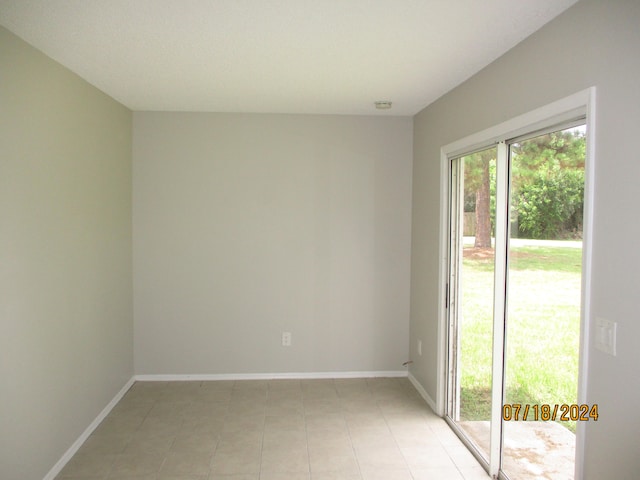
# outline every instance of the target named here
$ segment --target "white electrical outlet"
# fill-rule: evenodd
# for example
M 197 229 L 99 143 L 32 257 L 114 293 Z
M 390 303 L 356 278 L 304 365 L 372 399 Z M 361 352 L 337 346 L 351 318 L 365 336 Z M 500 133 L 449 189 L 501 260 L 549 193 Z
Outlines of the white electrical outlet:
M 422 342 L 419 338 L 417 341 L 417 351 L 419 356 L 422 356 Z
M 282 346 L 288 347 L 291 346 L 292 342 L 292 336 L 291 332 L 282 332 Z

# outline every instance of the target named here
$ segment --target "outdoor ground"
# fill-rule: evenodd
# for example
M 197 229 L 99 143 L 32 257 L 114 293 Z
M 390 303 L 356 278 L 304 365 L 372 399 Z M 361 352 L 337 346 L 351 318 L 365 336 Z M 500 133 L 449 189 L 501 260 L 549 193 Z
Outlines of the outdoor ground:
M 504 404 L 538 405 L 575 404 L 577 399 L 577 380 L 579 351 L 582 250 L 580 241 L 548 241 L 513 239 L 510 243 L 508 274 L 508 300 L 506 329 L 505 388 Z M 491 370 L 493 331 L 493 314 L 494 250 L 490 248 L 475 248 L 467 242 L 463 254 L 460 295 L 461 308 L 459 361 L 460 365 L 460 426 L 485 455 L 489 450 L 489 424 L 491 404 Z M 533 422 L 532 414 L 527 422 L 504 422 L 502 469 L 514 478 L 561 480 L 573 479 L 575 447 L 575 422 Z
M 581 260 L 581 242 L 557 242 L 517 240 L 512 242 L 509 271 L 509 298 L 507 327 L 506 384 L 505 403 L 518 403 L 530 405 L 576 403 L 577 394 L 578 352 L 580 325 Z M 493 249 L 479 249 L 465 246 L 462 277 L 462 312 L 460 358 L 461 364 L 461 420 L 489 420 L 490 405 L 492 321 L 493 301 Z M 575 431 L 575 422 L 562 422 L 571 431 Z

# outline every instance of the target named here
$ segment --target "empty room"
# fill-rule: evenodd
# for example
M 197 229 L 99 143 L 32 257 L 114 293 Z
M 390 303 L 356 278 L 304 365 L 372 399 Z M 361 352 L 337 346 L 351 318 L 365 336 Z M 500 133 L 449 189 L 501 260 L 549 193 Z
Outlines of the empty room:
M 222 0 L 0 0 L 0 480 L 318 480 L 637 479 L 639 474 L 640 333 L 639 224 L 636 213 L 640 160 L 632 141 L 640 125 L 640 3 L 635 0 L 400 1 Z

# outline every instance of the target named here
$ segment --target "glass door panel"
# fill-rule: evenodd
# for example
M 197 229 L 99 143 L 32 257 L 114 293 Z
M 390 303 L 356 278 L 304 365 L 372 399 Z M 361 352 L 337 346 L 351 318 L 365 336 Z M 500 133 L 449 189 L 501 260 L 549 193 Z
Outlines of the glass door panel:
M 495 221 L 495 174 L 497 149 L 493 148 L 452 160 L 451 239 L 450 290 L 449 367 L 450 373 L 448 415 L 481 457 L 488 462 L 490 455 L 490 427 L 492 400 L 492 364 L 494 277 L 495 254 L 492 247 Z
M 577 403 L 577 387 L 581 302 L 582 245 L 582 218 L 584 191 L 585 128 L 579 127 L 550 133 L 510 144 L 510 187 L 509 192 L 510 230 L 508 246 L 507 295 L 504 376 L 502 470 L 511 479 L 542 479 L 565 480 L 573 479 L 575 458 L 575 422 L 559 421 L 563 408 Z

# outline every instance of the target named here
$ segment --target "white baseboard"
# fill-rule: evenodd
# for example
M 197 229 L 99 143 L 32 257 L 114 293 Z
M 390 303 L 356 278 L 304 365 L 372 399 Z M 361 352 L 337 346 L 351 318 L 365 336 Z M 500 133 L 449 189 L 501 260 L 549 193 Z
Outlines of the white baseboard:
M 97 427 L 111 411 L 127 392 L 135 382 L 135 378 L 133 376 L 115 396 L 78 438 L 64 454 L 60 459 L 46 475 L 43 480 L 54 480 L 73 456 Z
M 407 377 L 407 371 L 355 371 L 351 372 L 303 372 L 283 373 L 225 374 L 150 374 L 134 375 L 135 381 L 209 381 L 232 380 L 263 380 L 286 379 L 337 379 L 360 378 L 395 377 Z
M 433 411 L 433 412 L 437 414 L 436 404 L 423 387 L 411 373 L 408 373 L 408 378 L 409 380 L 420 394 L 429 406 Z

